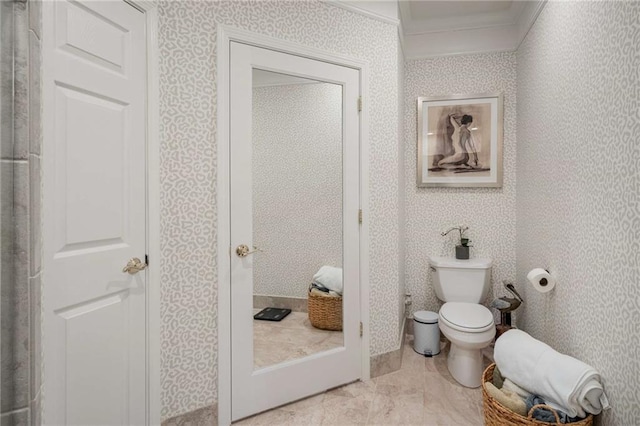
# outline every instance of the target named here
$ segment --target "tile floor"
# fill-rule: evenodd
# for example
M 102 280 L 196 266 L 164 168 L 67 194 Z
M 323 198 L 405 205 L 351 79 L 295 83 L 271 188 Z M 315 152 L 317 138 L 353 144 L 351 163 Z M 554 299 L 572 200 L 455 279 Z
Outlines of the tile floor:
M 414 352 L 409 339 L 404 348 L 402 369 L 366 382 L 357 382 L 245 419 L 233 424 L 242 425 L 332 425 L 337 426 L 358 425 L 483 425 L 481 390 L 465 388 L 455 382 L 448 371 L 446 363 L 448 344 L 443 344 L 443 350 L 437 357 L 426 358 Z M 490 359 L 486 358 L 484 362 L 488 365 Z
M 254 365 L 256 369 L 303 357 L 343 345 L 343 333 L 338 331 L 330 331 L 317 329 L 310 324 L 307 313 L 301 312 L 292 312 L 280 322 L 258 320 L 254 320 Z M 261 309 L 254 309 L 255 314 Z

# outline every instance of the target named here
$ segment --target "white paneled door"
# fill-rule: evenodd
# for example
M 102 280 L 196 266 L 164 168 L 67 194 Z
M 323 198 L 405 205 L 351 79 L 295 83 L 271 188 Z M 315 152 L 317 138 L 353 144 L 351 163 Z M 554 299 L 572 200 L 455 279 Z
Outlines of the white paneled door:
M 143 425 L 147 423 L 146 356 L 146 273 L 144 267 L 146 248 L 146 60 L 145 14 L 123 1 L 70 1 L 43 2 L 43 78 L 44 126 L 43 161 L 44 189 L 44 372 L 44 425 Z
M 359 216 L 360 199 L 359 188 L 359 70 L 235 42 L 230 43 L 230 228 L 231 314 L 231 408 L 233 421 L 357 380 L 362 375 L 361 364 L 359 245 L 360 241 Z M 314 241 L 300 239 L 305 233 L 304 221 L 323 220 L 328 218 L 300 217 L 284 209 L 269 209 L 269 213 L 255 203 L 259 195 L 256 183 L 264 176 L 259 173 L 276 173 L 280 179 L 290 181 L 300 177 L 287 175 L 283 170 L 296 169 L 301 162 L 308 161 L 303 155 L 305 144 L 320 143 L 301 136 L 290 148 L 297 158 L 279 158 L 280 167 L 256 167 L 262 151 L 256 147 L 268 144 L 264 149 L 282 149 L 283 140 L 253 140 L 257 123 L 252 122 L 254 109 L 260 108 L 253 95 L 256 82 L 254 75 L 267 76 L 279 93 L 289 95 L 300 91 L 298 84 L 319 87 L 329 85 L 341 95 L 332 107 L 338 118 L 338 138 L 326 150 L 338 149 L 335 177 L 341 184 L 330 193 L 314 192 L 316 205 L 321 206 L 330 198 L 338 209 L 338 242 L 342 255 L 332 261 L 342 268 L 342 331 L 325 334 L 320 330 L 310 327 L 305 338 L 297 334 L 285 335 L 289 331 L 254 320 L 254 270 L 258 262 L 286 264 L 295 258 L 296 248 Z M 294 118 L 297 112 L 308 111 L 320 99 L 308 97 L 298 99 L 295 109 L 283 111 L 268 124 L 275 132 L 298 128 L 302 134 L 302 126 L 316 126 L 320 119 L 299 123 Z M 268 246 L 251 249 L 257 242 L 255 231 L 258 221 L 268 224 L 271 232 L 286 234 L 292 243 L 283 254 Z M 314 191 L 311 185 L 298 185 L 295 190 L 284 184 L 265 189 L 290 200 L 301 199 L 304 191 Z M 311 342 L 315 339 L 336 339 L 335 346 L 302 347 L 304 338 Z M 324 260 L 314 266 L 303 282 L 295 281 L 304 294 L 311 282 L 314 271 Z M 322 160 L 307 167 L 323 180 Z M 277 109 L 279 100 L 274 96 L 271 111 Z M 267 367 L 258 362 L 258 356 L 269 361 Z M 317 134 L 330 130 L 318 128 Z M 281 281 L 291 278 L 283 274 Z M 301 263 L 311 261 L 300 258 Z

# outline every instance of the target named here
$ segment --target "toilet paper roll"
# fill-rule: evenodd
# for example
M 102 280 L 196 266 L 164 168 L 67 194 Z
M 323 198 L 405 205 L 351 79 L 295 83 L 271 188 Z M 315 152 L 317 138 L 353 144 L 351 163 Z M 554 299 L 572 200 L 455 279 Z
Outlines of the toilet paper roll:
M 545 270 L 541 268 L 535 268 L 528 273 L 527 277 L 533 286 L 537 291 L 542 293 L 546 293 L 552 290 L 555 286 L 555 281 L 553 277 Z

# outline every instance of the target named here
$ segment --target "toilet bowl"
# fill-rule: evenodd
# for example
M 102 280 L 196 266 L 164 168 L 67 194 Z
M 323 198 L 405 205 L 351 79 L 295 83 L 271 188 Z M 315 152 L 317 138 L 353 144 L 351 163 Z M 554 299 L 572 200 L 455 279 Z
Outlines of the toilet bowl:
M 448 359 L 448 368 L 454 379 L 464 386 L 473 388 L 480 387 L 483 368 L 483 358 L 482 349 L 490 344 L 496 334 L 493 315 L 485 306 L 479 304 L 463 302 L 448 302 L 443 305 L 439 312 L 439 326 L 441 331 L 451 343 Z
M 481 385 L 482 366 L 482 349 L 490 344 L 495 335 L 494 317 L 487 308 L 480 304 L 487 296 L 490 286 L 492 260 L 487 258 L 479 258 L 463 260 L 446 257 L 432 256 L 429 259 L 433 287 L 439 300 L 445 302 L 439 313 L 439 328 L 451 343 L 448 359 L 448 367 L 454 379 L 466 387 L 477 387 Z

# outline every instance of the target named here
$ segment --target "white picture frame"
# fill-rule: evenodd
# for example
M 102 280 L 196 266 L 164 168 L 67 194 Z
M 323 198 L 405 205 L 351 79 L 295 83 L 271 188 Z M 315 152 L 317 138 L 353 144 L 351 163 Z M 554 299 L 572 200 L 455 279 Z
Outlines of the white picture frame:
M 503 95 L 499 93 L 477 95 L 457 95 L 430 97 L 419 97 L 417 103 L 417 187 L 503 187 Z

